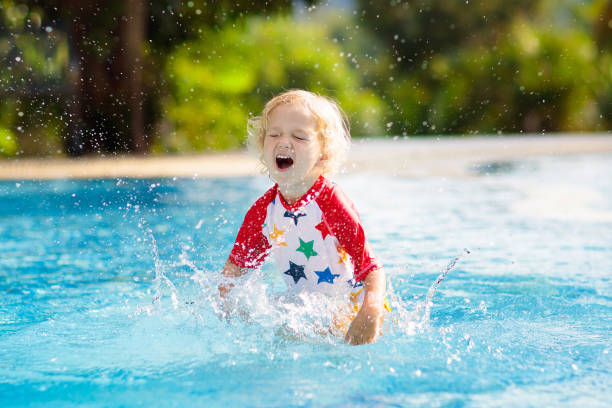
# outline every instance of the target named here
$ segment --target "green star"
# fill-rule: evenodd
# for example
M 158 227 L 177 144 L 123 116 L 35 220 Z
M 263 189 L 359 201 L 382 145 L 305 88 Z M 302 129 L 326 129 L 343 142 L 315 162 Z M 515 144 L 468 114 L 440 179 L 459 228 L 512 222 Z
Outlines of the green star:
M 300 244 L 299 248 L 295 251 L 299 251 L 304 253 L 304 254 L 307 258 L 308 261 L 311 256 L 316 256 L 317 254 L 318 253 L 313 250 L 314 241 L 305 242 L 300 238 L 299 237 Z

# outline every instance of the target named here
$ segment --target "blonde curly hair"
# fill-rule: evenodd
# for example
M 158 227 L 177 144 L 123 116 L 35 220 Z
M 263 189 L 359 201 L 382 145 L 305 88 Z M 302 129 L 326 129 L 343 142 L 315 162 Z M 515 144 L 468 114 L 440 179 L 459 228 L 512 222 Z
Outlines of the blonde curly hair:
M 263 154 L 264 137 L 267 129 L 269 115 L 277 106 L 288 104 L 300 104 L 308 109 L 317 120 L 317 130 L 321 143 L 321 153 L 324 158 L 322 174 L 333 174 L 337 172 L 347 156 L 351 141 L 349 122 L 346 115 L 333 99 L 304 90 L 295 89 L 284 92 L 276 96 L 266 103 L 261 116 L 254 117 L 248 120 L 247 127 L 247 148 L 255 154 L 264 165 Z

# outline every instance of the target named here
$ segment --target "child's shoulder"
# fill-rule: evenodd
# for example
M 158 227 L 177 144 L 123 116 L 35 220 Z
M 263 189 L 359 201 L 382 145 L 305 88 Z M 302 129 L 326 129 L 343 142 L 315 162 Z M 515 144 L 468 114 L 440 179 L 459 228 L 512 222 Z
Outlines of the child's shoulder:
M 278 190 L 278 185 L 276 184 L 270 188 L 260 197 L 258 199 L 255 203 L 261 202 L 265 202 L 267 204 L 266 205 L 273 201 L 276 197 Z
M 275 200 L 277 193 L 277 185 L 275 185 L 269 189 L 253 203 L 247 213 L 248 214 L 258 213 L 265 212 L 269 204 Z
M 322 210 L 337 213 L 353 218 L 358 218 L 358 213 L 352 201 L 337 183 L 330 180 L 326 179 L 324 184 L 324 188 L 317 201 Z

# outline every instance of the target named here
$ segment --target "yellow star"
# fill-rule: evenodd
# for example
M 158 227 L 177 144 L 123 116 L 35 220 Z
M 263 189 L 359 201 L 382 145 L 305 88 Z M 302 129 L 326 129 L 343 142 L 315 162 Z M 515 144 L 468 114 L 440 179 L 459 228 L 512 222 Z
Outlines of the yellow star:
M 283 246 L 287 247 L 286 243 L 280 235 L 284 234 L 285 230 L 279 230 L 274 223 L 274 232 L 269 234 L 269 237 L 275 242 L 276 246 Z
M 275 240 L 280 237 L 280 235 L 284 234 L 285 230 L 279 230 L 276 225 L 275 223 L 274 225 L 274 232 L 269 234 L 270 238 Z
M 337 248 L 338 254 L 340 258 L 338 262 L 338 264 L 342 263 L 346 263 L 348 259 L 347 260 L 348 255 L 344 248 L 340 246 L 337 246 Z
M 350 299 L 352 303 L 357 303 L 357 299 L 360 294 L 363 290 L 364 289 L 361 289 L 357 292 L 351 293 L 350 295 Z

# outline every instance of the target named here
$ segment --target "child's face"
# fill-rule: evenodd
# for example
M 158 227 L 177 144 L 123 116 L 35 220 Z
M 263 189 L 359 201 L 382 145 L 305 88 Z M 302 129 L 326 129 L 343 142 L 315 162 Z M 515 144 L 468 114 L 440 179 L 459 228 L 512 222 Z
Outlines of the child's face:
M 266 166 L 272 179 L 285 188 L 296 191 L 309 189 L 322 172 L 321 159 L 321 144 L 317 130 L 317 120 L 309 110 L 300 104 L 286 104 L 273 108 L 268 117 L 268 125 L 264 136 L 263 157 Z

